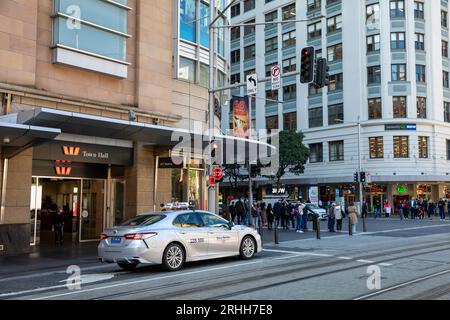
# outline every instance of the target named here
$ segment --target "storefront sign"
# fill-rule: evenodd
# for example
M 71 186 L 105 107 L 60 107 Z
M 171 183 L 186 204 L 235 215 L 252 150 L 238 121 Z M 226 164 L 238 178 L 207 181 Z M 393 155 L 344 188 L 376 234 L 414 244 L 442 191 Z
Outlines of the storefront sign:
M 318 187 L 309 187 L 308 191 L 309 193 L 309 199 L 312 204 L 318 205 L 319 200 L 318 197 Z
M 233 97 L 231 100 L 232 122 L 232 128 L 235 136 L 243 138 L 249 138 L 249 126 L 250 122 L 249 107 L 249 102 L 248 98 L 237 97 Z
M 417 129 L 417 125 L 415 124 L 386 124 L 385 127 L 385 131 L 405 130 L 408 131 L 416 131 Z
M 171 157 L 167 158 L 159 158 L 158 168 L 163 169 L 168 169 L 183 168 L 184 163 L 183 162 L 183 158 L 179 157 Z
M 408 190 L 406 186 L 404 185 L 398 185 L 396 189 L 397 193 L 402 194 L 404 194 L 408 192 Z
M 278 188 L 274 187 L 272 189 L 272 194 L 286 194 L 286 188 L 282 187 Z
M 91 163 L 128 166 L 133 164 L 133 149 L 120 147 L 100 145 L 86 144 L 73 142 L 53 141 L 35 147 L 33 153 L 33 159 L 44 160 L 65 161 L 69 161 L 81 163 Z
M 54 177 L 63 179 L 68 178 L 75 178 L 98 179 L 107 179 L 108 175 L 108 165 L 91 163 L 93 164 L 65 161 L 37 160 L 33 160 L 32 175 L 42 177 Z

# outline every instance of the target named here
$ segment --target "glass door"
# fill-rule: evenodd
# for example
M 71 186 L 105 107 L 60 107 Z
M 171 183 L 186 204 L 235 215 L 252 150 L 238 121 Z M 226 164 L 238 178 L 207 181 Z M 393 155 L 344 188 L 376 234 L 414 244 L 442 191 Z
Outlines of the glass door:
M 125 186 L 125 182 L 121 180 L 113 180 L 112 183 L 112 188 L 111 192 L 112 198 L 112 211 L 114 216 L 113 219 L 113 225 L 117 226 L 117 225 L 121 224 L 124 220 L 124 206 Z
M 42 198 L 42 182 L 36 177 L 32 178 L 31 188 L 30 211 L 30 245 L 35 245 L 39 243 L 40 237 L 41 218 Z
M 103 230 L 104 218 L 105 196 L 105 180 L 90 180 L 84 179 L 82 182 L 82 189 L 81 194 L 82 194 L 80 214 L 80 241 L 89 241 L 98 240 Z

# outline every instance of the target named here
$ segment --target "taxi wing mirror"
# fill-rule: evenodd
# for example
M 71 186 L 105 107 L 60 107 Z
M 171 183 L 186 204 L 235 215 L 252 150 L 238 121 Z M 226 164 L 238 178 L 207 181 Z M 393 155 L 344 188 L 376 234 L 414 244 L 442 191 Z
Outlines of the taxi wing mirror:
M 228 227 L 230 230 L 235 226 L 234 222 L 230 221 L 228 223 Z

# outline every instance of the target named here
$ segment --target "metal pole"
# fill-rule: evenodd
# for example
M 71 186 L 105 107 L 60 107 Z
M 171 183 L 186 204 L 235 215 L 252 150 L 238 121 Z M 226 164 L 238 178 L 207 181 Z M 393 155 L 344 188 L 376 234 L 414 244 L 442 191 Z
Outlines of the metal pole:
M 320 232 L 320 220 L 318 215 L 315 215 L 316 219 L 316 237 L 319 241 L 321 239 Z
M 209 54 L 209 87 L 210 89 L 209 98 L 209 147 L 208 176 L 212 175 L 213 171 L 212 164 L 212 159 L 211 155 L 212 147 L 211 145 L 213 138 L 212 134 L 214 129 L 214 99 L 215 101 L 214 93 L 212 90 L 215 86 L 215 30 L 211 23 L 209 29 L 210 34 L 209 41 L 210 41 Z M 208 189 L 208 211 L 216 213 L 215 185 L 209 185 Z M 210 1 L 210 13 L 211 21 L 215 21 L 216 15 L 215 5 L 215 1 Z M 207 183 L 209 184 L 209 178 Z
M 279 234 L 278 229 L 279 223 L 279 219 L 276 219 L 275 217 L 275 223 L 274 238 L 274 242 L 275 244 L 279 244 Z
M 363 224 L 363 232 L 366 232 L 366 218 L 362 211 L 363 199 L 363 184 L 361 180 L 362 165 L 361 158 L 361 125 L 360 116 L 358 116 L 358 161 L 359 181 L 359 190 L 360 208 L 362 216 Z
M 252 209 L 253 201 L 252 180 L 251 170 L 250 151 L 250 146 L 249 144 L 249 148 L 248 161 L 249 161 L 248 165 L 249 185 L 248 184 L 249 190 L 249 198 L 248 196 L 249 202 L 250 211 L 249 220 L 249 224 L 251 225 L 253 224 Z M 249 101 L 249 125 L 248 123 L 249 140 L 251 137 L 252 117 L 252 96 L 248 95 Z

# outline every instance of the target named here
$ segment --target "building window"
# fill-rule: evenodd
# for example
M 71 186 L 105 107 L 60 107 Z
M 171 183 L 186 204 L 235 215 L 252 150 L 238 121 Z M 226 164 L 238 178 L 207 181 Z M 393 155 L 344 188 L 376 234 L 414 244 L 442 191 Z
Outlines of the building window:
M 265 22 L 272 22 L 277 20 L 278 18 L 278 11 L 277 10 L 270 12 L 266 14 L 265 15 Z M 275 24 L 270 24 L 266 26 L 269 27 L 275 26 Z
M 251 10 L 255 9 L 255 0 L 244 0 L 244 12 L 247 12 Z
M 448 52 L 448 42 L 444 40 L 442 40 L 442 56 L 447 58 L 449 57 Z
M 316 23 L 308 25 L 308 40 L 315 39 L 313 38 L 318 38 L 322 36 L 322 26 L 321 22 L 316 22 Z
M 283 116 L 283 129 L 286 130 L 292 130 L 296 131 L 297 129 L 297 113 L 295 112 L 291 112 L 289 113 L 285 113 Z
M 279 125 L 278 124 L 278 116 L 276 115 L 274 116 L 270 116 L 266 117 L 266 129 L 269 130 L 273 130 L 278 129 Z
M 295 31 L 291 31 L 291 32 L 284 33 L 282 36 L 283 46 L 283 48 L 286 48 L 297 45 L 296 44 L 296 35 Z
M 424 3 L 422 2 L 415 1 L 414 4 L 414 15 L 416 19 L 424 19 Z
M 367 37 L 367 53 L 379 51 L 380 49 L 380 35 L 378 34 L 374 35 L 372 35 Z
M 426 69 L 425 65 L 416 65 L 416 81 L 419 82 L 426 82 Z
M 424 97 L 417 97 L 417 103 L 416 101 L 417 107 L 417 118 L 424 119 L 428 118 L 427 117 L 426 98 Z
M 180 38 L 192 42 L 196 42 L 196 21 L 197 17 L 196 14 L 197 10 L 196 4 L 197 6 L 197 0 L 185 0 L 180 2 Z
M 296 57 L 292 57 L 284 60 L 282 62 L 283 73 L 287 73 L 296 71 Z
M 322 107 L 318 107 L 316 108 L 312 108 L 308 110 L 309 120 L 309 128 L 320 127 L 324 126 L 323 125 L 323 111 Z
M 450 162 L 450 140 L 446 140 L 447 144 L 446 142 L 447 146 L 447 160 L 449 160 Z
M 441 10 L 441 26 L 445 28 L 448 28 L 448 15 L 447 11 Z
M 254 69 L 248 69 L 250 70 L 246 70 L 244 73 L 244 78 L 246 81 L 247 77 L 248 76 L 255 73 L 257 71 Z
M 240 62 L 240 49 L 235 50 L 231 51 L 231 60 L 231 64 L 238 63 Z
M 391 77 L 392 81 L 405 81 L 407 80 L 406 65 L 407 64 L 392 64 L 392 70 Z
M 407 118 L 407 106 L 406 101 L 407 101 L 405 96 L 394 96 L 393 99 L 393 114 L 394 118 Z
M 341 124 L 344 119 L 344 113 L 343 104 L 338 104 L 334 105 L 330 105 L 328 108 L 328 125 Z
M 308 92 L 309 96 L 321 94 L 322 93 L 322 89 L 317 87 L 315 84 L 311 83 L 312 84 L 309 84 L 308 88 Z
M 395 32 L 391 33 L 391 49 L 395 50 L 396 49 L 405 49 L 405 33 L 403 32 Z
M 405 17 L 405 4 L 404 0 L 395 0 L 390 2 L 390 17 L 393 18 L 401 18 Z
M 371 137 L 369 138 L 370 152 L 370 159 L 383 159 L 384 157 L 384 148 L 383 137 Z
M 314 144 L 310 144 L 309 147 L 310 153 L 309 158 L 309 162 L 312 163 L 319 163 L 323 162 L 323 143 L 316 143 Z
M 420 136 L 418 138 L 419 147 L 418 145 L 419 154 L 419 158 L 425 159 L 429 158 L 428 148 L 429 138 L 430 137 Z
M 327 19 L 327 32 L 330 33 L 338 31 L 342 29 L 342 15 L 338 15 Z
M 118 6 L 114 4 L 103 1 L 78 1 L 76 2 L 82 13 L 79 22 L 79 26 L 72 26 L 73 17 L 68 17 L 68 12 L 72 12 L 70 1 L 53 1 L 54 10 L 53 21 L 53 33 L 52 46 L 62 45 L 66 48 L 91 53 L 97 55 L 101 58 L 113 59 L 121 62 L 125 62 L 127 57 L 128 19 L 128 9 L 124 6 Z M 182 19 L 188 15 L 190 16 L 192 12 L 182 12 Z M 128 1 L 122 1 L 123 5 L 127 5 Z M 191 0 L 192 3 L 195 8 L 195 0 Z M 114 19 L 109 19 L 106 17 L 114 17 Z M 195 20 L 195 9 L 193 14 Z M 93 25 L 100 26 L 95 28 Z
M 321 0 L 307 0 L 307 10 L 308 12 L 311 11 L 322 8 L 321 7 Z
M 251 24 L 249 25 L 245 25 L 244 28 L 244 36 L 249 36 L 255 34 L 255 24 L 254 26 L 255 21 L 254 19 L 249 21 L 248 21 L 243 24 Z
M 425 35 L 420 33 L 416 33 L 415 36 L 415 49 L 418 50 L 425 50 L 425 42 L 424 44 Z
M 265 41 L 265 53 L 268 54 L 278 50 L 278 37 L 272 37 L 274 38 L 270 38 Z
M 239 27 L 235 27 L 231 28 L 231 41 L 237 40 L 240 39 L 240 32 L 241 28 Z
M 379 83 L 381 83 L 381 66 L 373 66 L 367 68 L 368 78 L 368 84 Z
M 444 121 L 448 123 L 450 123 L 450 102 L 444 101 Z
M 342 60 L 342 43 L 335 45 L 327 48 L 327 52 L 328 62 L 332 62 Z
M 244 60 L 254 59 L 255 57 L 255 45 L 251 45 L 244 48 Z
M 290 20 L 295 20 L 296 18 L 296 5 L 297 4 L 293 3 L 290 5 L 286 6 L 282 8 L 282 19 L 283 21 Z
M 283 101 L 295 100 L 296 98 L 297 89 L 296 84 L 291 84 L 293 85 L 284 86 L 283 89 Z
M 339 73 L 339 74 L 330 75 L 329 79 L 329 83 L 328 90 L 330 92 L 343 89 L 343 73 Z
M 377 119 L 381 119 L 382 117 L 382 102 L 381 98 L 371 98 L 373 99 L 368 99 L 368 117 L 370 120 Z
M 230 77 L 230 83 L 233 84 L 240 83 L 240 73 L 236 73 L 238 74 L 232 74 Z
M 206 87 L 210 86 L 209 85 L 209 66 L 205 64 L 201 63 L 200 64 L 199 84 Z
M 407 136 L 394 136 L 393 139 L 394 154 L 394 158 L 409 158 L 409 137 Z
M 329 158 L 330 162 L 340 161 L 344 161 L 344 141 L 332 141 L 334 142 L 329 142 Z
M 444 88 L 448 88 L 450 87 L 449 80 L 449 72 L 445 71 L 443 71 L 443 86 Z
M 236 4 L 231 7 L 231 18 L 233 18 L 239 15 L 240 15 L 240 3 Z
M 184 57 L 180 57 L 178 78 L 188 80 L 191 82 L 195 82 L 195 65 L 196 65 L 195 61 Z
M 276 104 L 279 98 L 278 93 L 279 95 L 279 91 L 277 90 L 266 90 L 266 105 L 271 105 Z
M 380 8 L 379 3 L 374 3 L 376 4 L 373 4 L 366 6 L 366 18 L 367 24 L 368 26 L 372 24 L 376 24 L 380 21 L 378 21 L 379 17 L 379 12 Z

